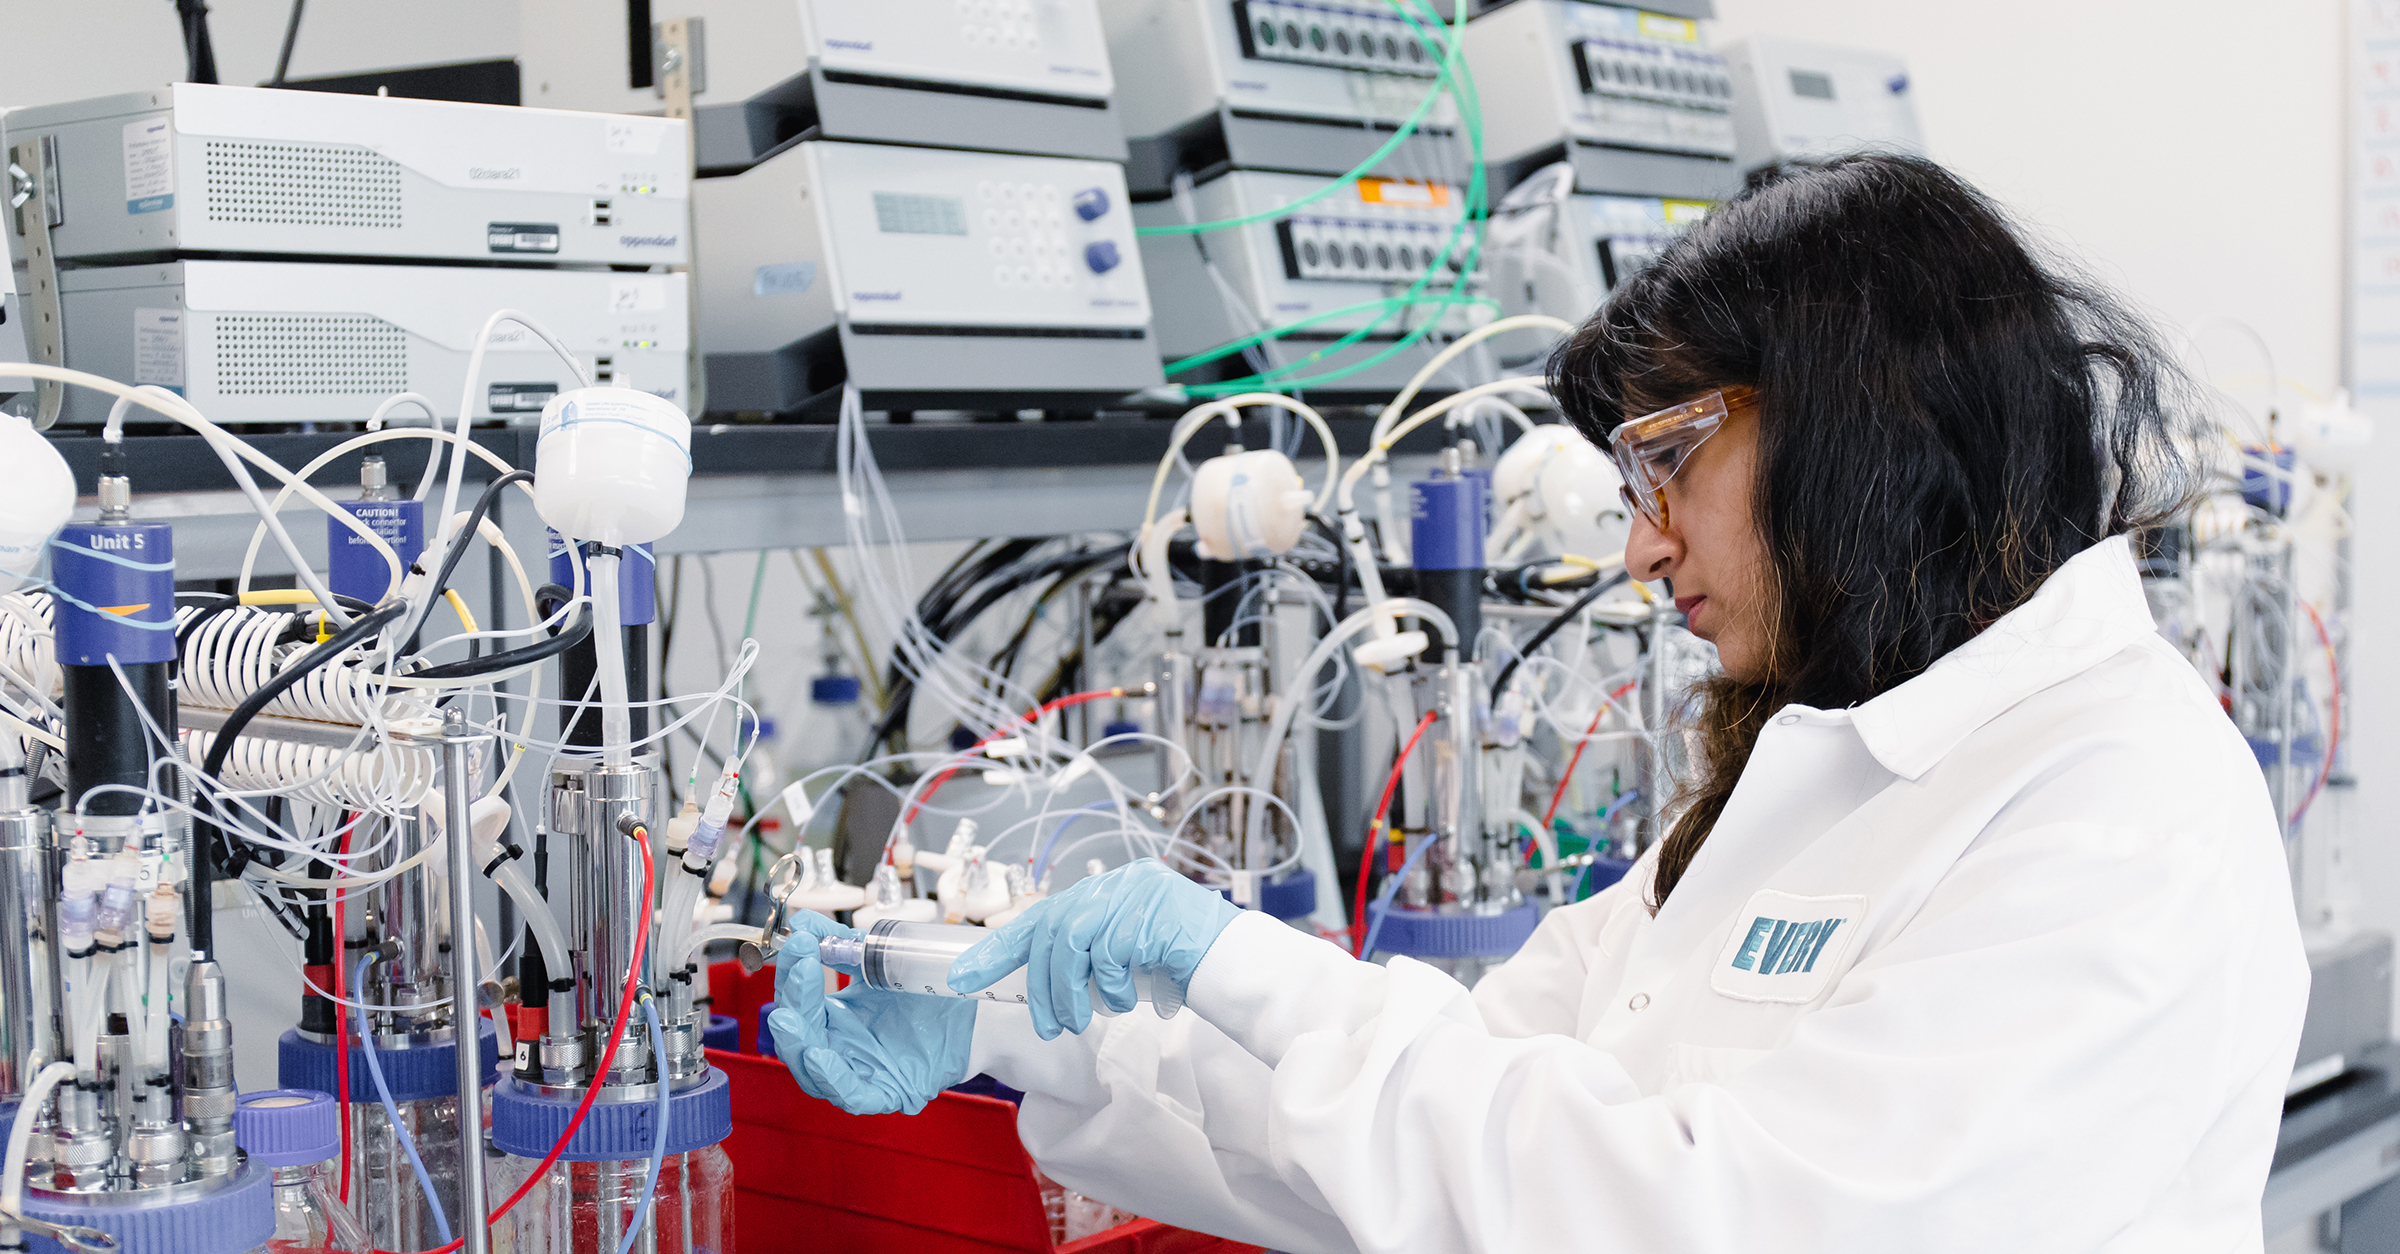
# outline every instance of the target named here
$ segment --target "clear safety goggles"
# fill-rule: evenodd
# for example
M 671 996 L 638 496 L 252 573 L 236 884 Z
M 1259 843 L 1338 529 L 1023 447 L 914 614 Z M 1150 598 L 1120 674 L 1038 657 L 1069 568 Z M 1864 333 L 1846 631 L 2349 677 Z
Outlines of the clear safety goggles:
M 1662 530 L 1667 524 L 1667 506 L 1662 491 L 1699 447 L 1720 429 L 1731 411 L 1756 404 L 1751 388 L 1726 388 L 1620 424 L 1610 438 L 1610 453 L 1623 481 L 1619 492 L 1626 506 Z

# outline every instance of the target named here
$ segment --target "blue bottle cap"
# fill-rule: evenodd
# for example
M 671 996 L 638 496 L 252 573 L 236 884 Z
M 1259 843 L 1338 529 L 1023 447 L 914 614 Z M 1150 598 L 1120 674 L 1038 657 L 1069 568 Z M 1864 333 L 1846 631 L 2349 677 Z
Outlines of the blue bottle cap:
M 234 1120 L 236 1142 L 253 1160 L 270 1167 L 297 1166 L 334 1159 L 340 1152 L 338 1109 L 332 1094 L 306 1089 L 275 1089 L 239 1095 Z

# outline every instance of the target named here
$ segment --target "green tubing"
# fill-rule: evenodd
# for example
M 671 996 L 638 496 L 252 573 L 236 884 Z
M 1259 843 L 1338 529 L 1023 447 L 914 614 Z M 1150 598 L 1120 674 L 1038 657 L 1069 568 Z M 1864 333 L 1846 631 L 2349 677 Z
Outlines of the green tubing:
M 1270 211 L 1217 222 L 1144 229 L 1144 234 L 1192 234 L 1285 217 L 1369 171 L 1400 144 L 1444 88 L 1454 96 L 1469 142 L 1471 167 L 1460 219 L 1441 255 L 1401 295 L 1351 305 L 1262 331 L 1168 364 L 1166 374 L 1182 373 L 1316 324 L 1363 312 L 1374 314 L 1367 323 L 1294 362 L 1221 383 L 1186 385 L 1190 395 L 1219 396 L 1258 390 L 1286 392 L 1333 383 L 1372 368 L 1406 352 L 1438 328 L 1451 308 L 1477 304 L 1498 311 L 1497 301 L 1462 293 L 1459 283 L 1430 296 L 1426 290 L 1465 236 L 1467 256 L 1459 277 L 1473 272 L 1480 259 L 1482 237 L 1475 224 L 1487 214 L 1488 190 L 1484 167 L 1480 106 L 1461 43 L 1466 5 L 1459 0 L 1453 25 L 1437 40 L 1407 0 L 1390 1 L 1426 44 L 1448 49 L 1437 63 L 1436 87 L 1396 135 L 1366 162 L 1298 202 Z M 1377 333 L 1395 317 L 1425 306 L 1433 307 L 1422 323 L 1379 352 L 1350 365 L 1313 374 L 1302 372 Z M 1429 0 L 1416 1 L 1438 26 L 1441 19 Z
M 1228 229 L 1281 218 L 1330 195 L 1349 182 L 1366 175 L 1399 148 L 1411 136 L 1446 88 L 1460 101 L 1462 116 L 1469 107 L 1451 74 L 1451 62 L 1455 60 L 1461 69 L 1465 66 L 1455 35 L 1439 42 L 1428 38 L 1424 27 L 1401 0 L 1389 0 L 1429 46 L 1450 46 L 1450 55 L 1436 59 L 1436 79 L 1422 100 L 1387 140 L 1359 164 L 1299 200 L 1278 208 L 1233 218 L 1199 223 L 1180 223 L 1136 228 L 1136 236 L 1195 234 Z M 1455 19 L 1459 31 L 1466 22 L 1466 0 L 1457 0 Z M 1479 134 L 1475 152 L 1480 160 Z
M 1385 313 L 1398 306 L 1421 304 L 1447 304 L 1441 297 L 1414 300 L 1404 297 L 1385 297 L 1357 303 L 1312 315 L 1253 334 L 1167 364 L 1164 371 L 1168 375 L 1178 374 L 1319 323 L 1365 312 Z

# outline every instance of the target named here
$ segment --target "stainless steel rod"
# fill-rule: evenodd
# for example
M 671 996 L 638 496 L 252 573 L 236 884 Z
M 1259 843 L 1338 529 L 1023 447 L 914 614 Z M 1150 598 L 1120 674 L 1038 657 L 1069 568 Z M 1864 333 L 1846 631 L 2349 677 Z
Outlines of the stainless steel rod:
M 471 801 L 474 795 L 469 772 L 469 737 L 460 711 L 452 710 L 445 728 L 444 759 L 444 793 L 450 898 L 451 976 L 458 1104 L 457 1123 L 460 1146 L 459 1210 L 454 1227 L 463 1239 L 464 1254 L 490 1254 L 480 1105 L 480 1035 L 476 1003 L 479 984 L 476 968 L 473 895 L 475 876 L 471 836 Z

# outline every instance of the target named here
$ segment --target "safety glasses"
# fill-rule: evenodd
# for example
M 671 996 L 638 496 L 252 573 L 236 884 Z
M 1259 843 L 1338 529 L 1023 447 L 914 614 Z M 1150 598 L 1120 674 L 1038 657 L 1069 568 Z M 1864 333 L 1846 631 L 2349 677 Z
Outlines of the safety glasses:
M 1621 424 L 1610 437 L 1610 452 L 1623 481 L 1619 492 L 1626 506 L 1660 529 L 1667 527 L 1667 507 L 1663 491 L 1695 451 L 1721 428 L 1731 411 L 1756 404 L 1752 390 L 1738 387 L 1719 390 Z

